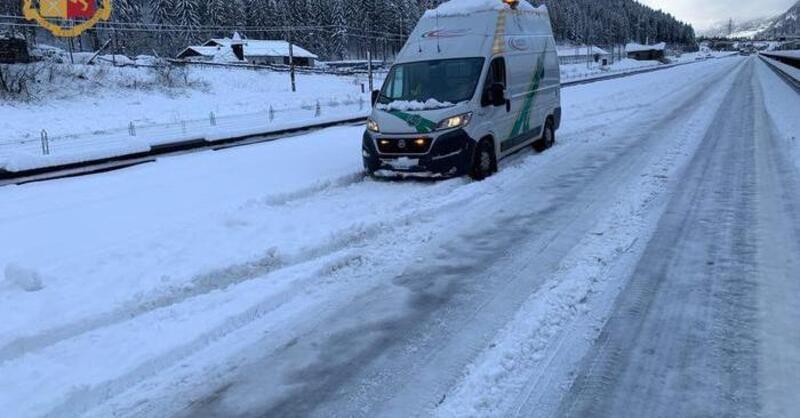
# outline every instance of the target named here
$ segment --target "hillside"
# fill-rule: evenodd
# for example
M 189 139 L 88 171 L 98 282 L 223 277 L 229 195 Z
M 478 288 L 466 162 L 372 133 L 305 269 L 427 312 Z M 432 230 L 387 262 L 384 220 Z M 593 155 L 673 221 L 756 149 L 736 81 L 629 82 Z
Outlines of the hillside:
M 768 28 L 759 34 L 759 37 L 774 38 L 790 35 L 796 36 L 800 36 L 800 1 L 799 1 L 785 13 L 776 18 L 768 27 Z
M 679 21 L 670 14 L 655 10 L 632 0 L 544 0 L 550 11 L 557 39 L 604 45 L 635 41 L 641 43 L 664 42 L 687 45 L 695 43 L 694 29 L 689 25 Z
M 751 19 L 743 21 L 733 21 L 731 27 L 729 27 L 729 21 L 721 21 L 715 24 L 710 28 L 700 32 L 700 35 L 710 38 L 723 38 L 727 37 L 734 38 L 751 38 L 768 29 L 774 23 L 777 17 L 775 16 Z

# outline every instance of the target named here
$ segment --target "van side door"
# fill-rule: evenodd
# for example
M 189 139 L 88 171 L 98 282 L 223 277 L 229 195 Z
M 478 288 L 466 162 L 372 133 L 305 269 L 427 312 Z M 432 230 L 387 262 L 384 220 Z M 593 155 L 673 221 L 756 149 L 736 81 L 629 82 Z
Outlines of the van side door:
M 483 90 L 481 100 L 482 109 L 481 114 L 485 120 L 489 122 L 490 129 L 493 133 L 497 143 L 501 148 L 496 150 L 499 157 L 502 152 L 502 143 L 506 138 L 508 131 L 509 133 L 512 108 L 511 97 L 511 93 L 508 88 L 508 76 L 505 57 L 494 57 L 490 63 L 487 73 L 486 79 L 483 85 Z M 492 91 L 497 85 L 502 86 L 504 100 L 502 104 L 496 102 L 496 93 Z

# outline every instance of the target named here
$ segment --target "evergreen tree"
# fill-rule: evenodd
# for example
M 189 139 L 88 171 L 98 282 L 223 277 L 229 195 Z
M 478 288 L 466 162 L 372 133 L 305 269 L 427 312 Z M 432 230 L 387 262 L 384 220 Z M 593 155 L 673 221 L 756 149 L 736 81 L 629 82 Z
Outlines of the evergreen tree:
M 365 58 L 368 50 L 377 58 L 390 58 L 402 45 L 424 12 L 441 4 L 444 0 L 115 0 L 114 22 L 161 24 L 165 26 L 152 31 L 130 30 L 123 37 L 140 52 L 150 53 L 153 49 L 164 55 L 171 55 L 189 45 L 213 37 L 230 36 L 235 30 L 252 39 L 285 39 L 290 36 L 295 44 L 311 50 L 324 58 Z M 646 42 L 665 42 L 681 45 L 691 45 L 695 42 L 693 29 L 666 13 L 649 8 L 633 0 L 532 0 L 548 6 L 556 40 L 562 42 L 575 42 L 605 46 L 618 45 L 629 41 Z M 0 0 L 0 10 L 9 15 L 21 14 L 20 0 Z M 96 30 L 98 38 L 109 38 L 102 27 Z
M 113 20 L 119 22 L 132 23 L 141 22 L 143 18 L 142 11 L 142 5 L 140 1 L 136 0 L 115 0 L 113 3 L 113 12 L 112 16 Z
M 200 9 L 198 0 L 175 0 L 174 4 L 175 10 L 174 23 L 180 26 L 179 35 L 182 40 L 187 43 L 191 43 L 197 36 L 197 31 L 200 24 Z

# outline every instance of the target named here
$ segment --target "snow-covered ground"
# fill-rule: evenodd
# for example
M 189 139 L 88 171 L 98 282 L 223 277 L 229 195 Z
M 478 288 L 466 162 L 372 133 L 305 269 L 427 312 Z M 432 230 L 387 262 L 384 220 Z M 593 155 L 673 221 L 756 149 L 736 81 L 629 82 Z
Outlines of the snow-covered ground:
M 764 94 L 750 100 L 763 100 L 775 125 L 777 146 L 798 150 L 795 112 L 800 101 L 760 60 L 732 58 L 563 89 L 564 121 L 556 148 L 541 155 L 524 152 L 504 162 L 498 175 L 478 184 L 462 178 L 443 182 L 378 182 L 362 178 L 360 151 L 362 127 L 341 127 L 243 148 L 165 158 L 151 164 L 95 176 L 0 188 L 0 272 L 0 409 L 10 416 L 430 416 L 528 416 L 556 411 L 577 373 L 649 244 L 676 190 L 690 190 L 698 179 L 687 175 L 697 159 L 714 153 L 699 152 L 721 126 L 717 116 L 743 76 L 752 73 Z M 766 399 L 779 406 L 790 393 L 776 380 Z M 795 355 L 786 355 L 788 371 L 794 370 Z

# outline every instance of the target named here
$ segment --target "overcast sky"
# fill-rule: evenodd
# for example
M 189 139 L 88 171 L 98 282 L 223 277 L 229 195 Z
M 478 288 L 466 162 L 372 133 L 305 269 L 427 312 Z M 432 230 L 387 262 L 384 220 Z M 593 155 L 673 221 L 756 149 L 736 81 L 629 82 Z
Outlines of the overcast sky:
M 740 20 L 781 14 L 789 9 L 797 0 L 639 0 L 640 2 L 655 8 L 663 10 L 672 14 L 681 20 L 691 23 L 697 29 L 705 29 L 714 23 L 732 18 Z

